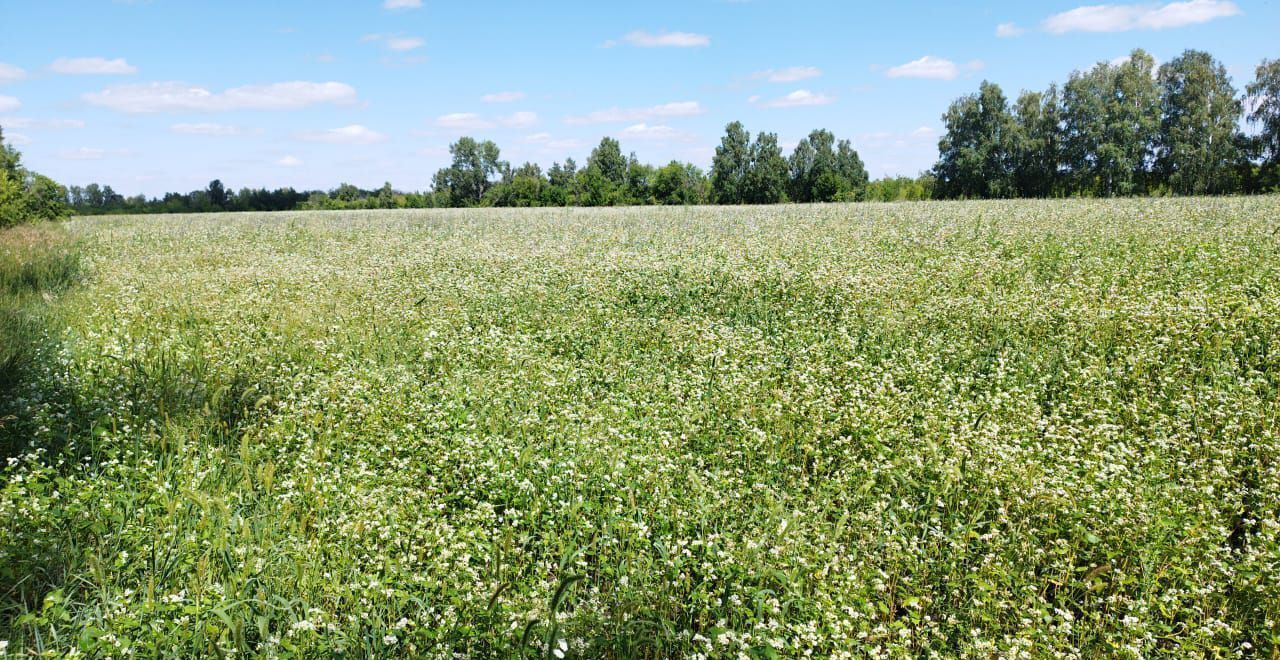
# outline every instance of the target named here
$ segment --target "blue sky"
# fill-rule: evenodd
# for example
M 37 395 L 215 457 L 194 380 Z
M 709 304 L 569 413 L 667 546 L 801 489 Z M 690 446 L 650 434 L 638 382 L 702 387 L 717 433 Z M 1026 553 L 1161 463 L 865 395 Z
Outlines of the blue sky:
M 559 2 L 464 3 L 429 0 L 362 0 L 290 2 L 156 0 L 0 0 L 0 124 L 31 167 L 67 184 L 106 183 L 127 194 L 192 190 L 217 177 L 231 187 L 331 188 L 344 181 L 368 188 L 390 181 L 398 189 L 425 189 L 434 171 L 448 162 L 447 145 L 462 134 L 495 140 L 513 165 L 530 159 L 545 166 L 571 155 L 580 163 L 604 134 L 650 163 L 679 159 L 707 167 L 727 121 L 742 120 L 749 130 L 777 132 L 785 148 L 819 126 L 852 140 L 873 175 L 914 174 L 934 163 L 941 114 L 952 99 L 975 90 L 983 78 L 999 83 L 1010 98 L 1141 46 L 1163 62 L 1188 48 L 1205 49 L 1223 61 L 1241 89 L 1263 57 L 1280 58 L 1280 5 L 1263 0 L 1212 0 L 1096 5 L 1073 2 L 919 2 L 870 3 L 808 0 L 652 0 L 643 3 Z

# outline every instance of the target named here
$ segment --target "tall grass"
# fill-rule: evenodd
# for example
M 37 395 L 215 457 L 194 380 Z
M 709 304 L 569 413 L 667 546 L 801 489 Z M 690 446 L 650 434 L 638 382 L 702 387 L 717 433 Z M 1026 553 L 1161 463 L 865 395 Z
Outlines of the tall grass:
M 57 226 L 41 224 L 19 226 L 0 230 L 0 395 L 11 389 L 33 368 L 33 362 L 47 339 L 49 330 L 43 323 L 43 308 L 53 295 L 70 285 L 80 274 L 80 257 L 63 230 Z

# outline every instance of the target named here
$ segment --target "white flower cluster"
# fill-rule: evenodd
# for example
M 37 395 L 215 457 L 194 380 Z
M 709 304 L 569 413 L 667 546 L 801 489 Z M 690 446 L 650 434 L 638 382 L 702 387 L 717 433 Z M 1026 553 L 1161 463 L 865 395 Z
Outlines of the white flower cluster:
M 1277 653 L 1280 636 L 1280 243 L 1275 197 L 1246 199 L 942 203 L 748 208 L 416 211 L 103 218 L 71 221 L 91 275 L 56 303 L 62 349 L 16 404 L 38 430 L 30 449 L 0 471 L 0 575 L 15 588 L 0 605 L 0 635 L 16 648 L 96 655 L 517 656 L 523 651 L 562 657 L 1182 657 Z

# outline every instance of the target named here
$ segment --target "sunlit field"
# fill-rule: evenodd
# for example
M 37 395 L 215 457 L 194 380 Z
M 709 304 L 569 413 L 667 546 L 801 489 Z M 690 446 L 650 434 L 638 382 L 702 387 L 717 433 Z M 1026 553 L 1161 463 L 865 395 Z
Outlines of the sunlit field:
M 35 293 L 0 277 L 5 293 L 23 299 L 28 354 L 0 404 L 0 635 L 9 653 L 226 655 L 544 657 L 1185 656 L 1277 653 L 1280 634 L 1280 198 L 828 205 L 771 207 L 319 212 L 73 219 L 55 232 L 68 254 L 78 254 L 75 281 Z M 11 261 L 26 248 L 15 239 L 6 247 Z

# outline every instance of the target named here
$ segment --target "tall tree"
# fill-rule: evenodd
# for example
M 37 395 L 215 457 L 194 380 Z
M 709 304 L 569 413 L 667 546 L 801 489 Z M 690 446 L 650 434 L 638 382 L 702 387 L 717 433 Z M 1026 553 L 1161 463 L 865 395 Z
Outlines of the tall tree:
M 491 141 L 478 142 L 470 137 L 463 137 L 449 147 L 453 160 L 451 166 L 438 171 L 434 178 L 434 186 L 436 190 L 447 195 L 449 204 L 453 206 L 476 206 L 482 201 L 484 194 L 495 182 L 495 177 L 499 177 L 507 172 L 509 165 L 500 159 L 500 151 L 496 144 Z
M 591 153 L 587 162 L 587 169 L 597 171 L 606 181 L 620 188 L 626 184 L 628 161 L 623 155 L 618 140 L 611 137 L 604 137 Z
M 223 183 L 218 179 L 214 179 L 208 184 L 207 191 L 209 202 L 211 206 L 218 210 L 223 210 L 227 208 L 228 204 L 228 193 Z
M 1016 193 L 1013 181 L 1013 158 L 1016 139 L 1016 130 L 1013 118 L 1009 111 L 1007 99 L 998 85 L 984 81 L 978 93 L 960 98 L 952 104 L 943 117 L 946 131 L 939 143 L 940 159 L 935 168 L 939 193 L 945 197 L 1009 197 Z
M 741 122 L 734 121 L 726 126 L 726 132 L 715 152 L 711 172 L 711 183 L 713 199 L 718 204 L 744 204 L 744 188 L 747 176 L 751 166 L 751 144 L 750 135 Z
M 772 204 L 785 201 L 788 178 L 788 167 L 778 142 L 776 134 L 760 132 L 750 147 L 748 171 L 742 183 L 742 196 L 741 203 L 752 204 Z
M 1237 134 L 1237 126 L 1242 113 L 1242 106 L 1224 66 L 1206 52 L 1190 50 L 1159 68 L 1163 119 L 1160 132 L 1158 160 L 1159 167 L 1173 191 L 1183 194 L 1218 194 L 1235 190 L 1238 181 L 1237 170 L 1243 157 Z
M 847 192 L 852 200 L 861 200 L 865 194 L 865 190 L 869 180 L 869 175 L 861 158 L 849 140 L 842 140 L 837 144 L 836 163 L 836 172 L 844 181 L 847 186 Z
M 1044 92 L 1023 92 L 1014 104 L 1014 116 L 1017 128 L 1016 146 L 1013 165 L 1015 186 L 1020 197 L 1050 197 L 1060 189 L 1059 176 L 1062 156 L 1059 97 L 1056 85 L 1052 85 Z
M 1254 81 L 1247 86 L 1248 99 L 1251 109 L 1248 118 L 1250 123 L 1260 128 L 1258 139 L 1264 169 L 1271 178 L 1270 185 L 1280 185 L 1280 150 L 1280 60 L 1264 60 L 1256 69 Z

